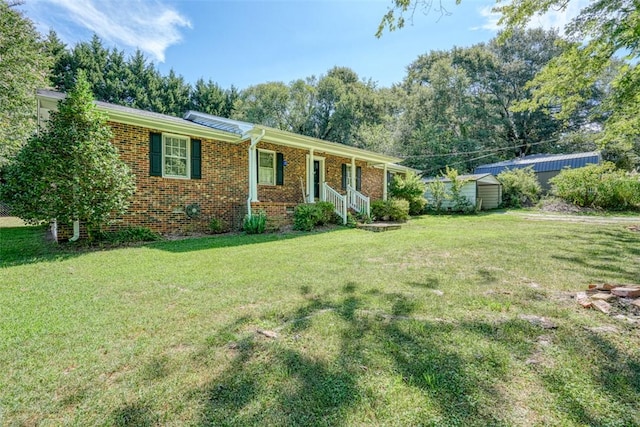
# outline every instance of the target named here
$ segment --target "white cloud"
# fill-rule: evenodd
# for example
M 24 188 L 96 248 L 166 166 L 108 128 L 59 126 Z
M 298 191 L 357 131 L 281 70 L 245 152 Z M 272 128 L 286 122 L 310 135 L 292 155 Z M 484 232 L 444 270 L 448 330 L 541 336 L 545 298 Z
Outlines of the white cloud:
M 546 13 L 542 15 L 536 15 L 531 18 L 526 28 L 543 28 L 548 30 L 553 28 L 558 29 L 560 34 L 563 35 L 566 25 L 574 19 L 579 14 L 581 10 L 589 4 L 589 0 L 569 0 L 566 7 L 560 10 L 551 9 Z M 479 9 L 479 13 L 485 21 L 482 25 L 472 29 L 483 29 L 491 31 L 498 31 L 503 28 L 497 24 L 501 15 L 492 11 L 492 6 Z
M 138 48 L 152 56 L 159 62 L 164 62 L 166 49 L 182 40 L 181 28 L 192 28 L 189 20 L 171 7 L 158 1 L 152 0 L 111 0 L 107 1 L 95 0 L 47 0 L 38 2 L 42 8 L 44 2 L 59 8 L 57 17 L 38 11 L 38 19 L 58 32 L 58 26 L 70 23 L 95 33 L 102 39 L 121 47 Z

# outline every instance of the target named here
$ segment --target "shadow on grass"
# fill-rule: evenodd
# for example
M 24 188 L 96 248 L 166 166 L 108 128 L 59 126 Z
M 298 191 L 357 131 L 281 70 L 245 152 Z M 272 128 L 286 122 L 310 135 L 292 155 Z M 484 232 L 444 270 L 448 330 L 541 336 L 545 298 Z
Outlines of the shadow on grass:
M 632 262 L 619 255 L 623 254 L 627 256 L 632 255 L 636 257 L 640 255 L 640 234 L 623 229 L 615 230 L 608 229 L 582 233 L 574 239 L 572 245 L 564 250 L 562 254 L 551 255 L 552 257 L 568 264 L 572 264 L 607 275 L 596 280 L 617 280 L 636 283 L 640 274 L 640 265 L 636 262 Z
M 299 232 L 295 231 L 284 233 L 270 233 L 249 235 L 245 234 L 221 235 L 170 241 L 165 241 L 148 244 L 152 248 L 175 253 L 180 253 L 217 248 L 222 248 L 267 243 L 278 241 L 282 241 L 321 234 L 338 232 L 348 230 L 347 228 L 341 227 L 333 227 L 311 232 Z
M 47 228 L 43 226 L 26 227 L 0 227 L 0 268 L 44 262 L 60 261 L 79 256 L 85 253 L 98 251 L 117 250 L 127 245 L 106 247 L 71 244 L 57 244 L 47 238 Z M 137 242 L 136 245 L 176 253 L 181 253 L 202 250 L 250 245 L 280 241 L 326 233 L 344 231 L 348 229 L 341 227 L 335 227 L 312 232 L 269 233 L 258 235 L 248 235 L 242 234 L 209 236 L 179 240 L 155 242 Z
M 583 359 L 586 354 L 590 355 L 589 359 L 599 362 L 585 370 L 582 366 L 575 371 L 559 370 L 544 368 L 540 374 L 543 384 L 555 397 L 559 407 L 566 408 L 566 416 L 577 425 L 620 426 L 640 426 L 640 412 L 638 412 L 638 402 L 640 398 L 640 356 L 621 352 L 613 342 L 616 336 L 606 338 L 594 332 L 585 331 L 564 337 L 562 350 L 578 360 Z M 598 407 L 599 403 L 592 400 L 594 395 L 606 398 L 611 414 L 604 417 Z M 596 394 L 581 393 L 581 389 L 591 387 Z
M 126 404 L 112 413 L 111 416 L 113 424 L 118 427 L 129 427 L 134 426 L 139 427 L 152 426 L 157 425 L 158 420 L 153 411 L 146 405 L 139 403 L 134 403 L 132 404 Z
M 375 370 L 380 358 L 392 364 L 394 373 L 400 377 L 401 388 L 422 394 L 434 416 L 422 413 L 425 407 L 405 408 L 414 422 L 419 424 L 496 426 L 507 425 L 499 411 L 491 411 L 477 402 L 486 402 L 490 408 L 492 402 L 501 398 L 493 387 L 506 373 L 506 361 L 491 353 L 469 360 L 467 356 L 450 345 L 449 335 L 461 327 L 464 333 L 487 341 L 496 339 L 500 345 L 511 345 L 510 334 L 499 326 L 472 323 L 459 326 L 408 319 L 419 303 L 414 297 L 392 293 L 382 293 L 378 296 L 390 306 L 392 314 L 382 314 L 367 310 L 365 298 L 359 297 L 355 283 L 347 283 L 342 288 L 338 301 L 325 297 L 312 297 L 292 314 L 285 332 L 297 337 L 309 330 L 318 317 L 330 313 L 338 318 L 341 326 L 332 328 L 340 338 L 337 353 L 332 357 L 318 357 L 293 341 L 265 340 L 252 335 L 232 345 L 237 351 L 229 367 L 204 389 L 195 393 L 206 397 L 200 425 L 341 425 L 348 423 L 347 415 L 358 410 L 358 405 L 375 405 L 378 397 L 361 385 L 369 370 Z M 389 423 L 392 419 L 376 419 L 374 414 L 373 423 Z M 518 323 L 526 329 L 529 325 Z
M 23 226 L 21 227 L 4 227 L 0 228 L 0 268 L 44 262 L 58 261 L 71 258 L 80 254 L 60 247 L 52 241 L 47 239 L 47 235 L 48 231 L 46 226 Z
M 580 328 L 547 330 L 514 316 L 492 320 L 443 321 L 420 318 L 420 298 L 409 294 L 361 291 L 355 282 L 336 285 L 335 293 L 318 296 L 307 286 L 299 290 L 307 300 L 285 317 L 278 339 L 270 340 L 247 332 L 247 318 L 221 329 L 222 336 L 237 338 L 244 332 L 244 337 L 234 341 L 230 365 L 202 389 L 193 390 L 204 406 L 199 425 L 318 425 L 337 426 L 365 420 L 370 424 L 392 424 L 401 419 L 409 425 L 430 425 L 501 426 L 512 425 L 522 411 L 534 410 L 549 411 L 551 422 L 586 425 L 638 425 L 637 402 L 640 397 L 640 358 L 619 349 L 611 339 Z M 526 400 L 515 402 L 518 386 L 510 384 L 523 370 L 532 382 L 545 390 L 548 401 L 530 406 Z M 555 350 L 543 356 L 550 358 L 548 363 L 528 364 L 541 350 L 537 343 L 539 338 L 553 341 Z M 399 399 L 398 413 L 368 413 L 372 408 Z M 307 339 L 332 341 L 331 350 L 307 349 Z M 588 353 L 588 360 L 604 361 L 600 365 L 586 367 L 577 374 L 570 363 L 580 363 Z M 404 395 L 417 395 L 421 404 L 401 403 Z M 214 345 L 229 347 L 229 340 L 216 340 Z M 612 408 L 601 409 L 605 400 Z M 605 396 L 595 403 L 592 396 Z M 571 354 L 569 363 L 563 357 Z M 377 386 L 367 387 L 373 380 Z M 386 379 L 376 383 L 378 376 Z

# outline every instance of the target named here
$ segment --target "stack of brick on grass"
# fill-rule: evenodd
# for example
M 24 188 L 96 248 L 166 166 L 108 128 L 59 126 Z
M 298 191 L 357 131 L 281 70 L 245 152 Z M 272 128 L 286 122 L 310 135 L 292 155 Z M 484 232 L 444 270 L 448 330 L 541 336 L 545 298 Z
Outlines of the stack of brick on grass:
M 640 285 L 617 285 L 605 283 L 601 284 L 590 284 L 587 291 L 578 292 L 576 296 L 576 300 L 583 308 L 594 308 L 606 314 L 610 314 L 615 311 L 623 311 L 636 317 L 640 317 Z

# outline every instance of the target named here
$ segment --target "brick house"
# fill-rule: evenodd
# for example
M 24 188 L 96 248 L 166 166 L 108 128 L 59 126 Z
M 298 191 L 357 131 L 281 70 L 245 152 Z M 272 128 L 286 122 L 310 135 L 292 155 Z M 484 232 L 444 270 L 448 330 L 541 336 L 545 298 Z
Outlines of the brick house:
M 211 218 L 219 218 L 228 229 L 239 229 L 246 214 L 262 211 L 266 213 L 271 226 L 275 228 L 291 222 L 296 204 L 321 200 L 331 201 L 336 207 L 336 212 L 346 220 L 346 209 L 368 212 L 370 200 L 387 199 L 387 183 L 393 174 L 407 172 L 407 168 L 397 164 L 401 159 L 361 149 L 271 128 L 190 111 L 182 118 L 174 117 L 97 101 L 97 109 L 107 114 L 113 133 L 113 143 L 135 176 L 136 190 L 126 213 L 116 219 L 113 226 L 142 226 L 163 234 L 206 231 Z M 65 95 L 56 91 L 38 90 L 37 95 L 39 124 L 48 121 L 49 113 Z M 70 224 L 57 224 L 53 233 L 59 240 L 70 237 L 73 232 Z

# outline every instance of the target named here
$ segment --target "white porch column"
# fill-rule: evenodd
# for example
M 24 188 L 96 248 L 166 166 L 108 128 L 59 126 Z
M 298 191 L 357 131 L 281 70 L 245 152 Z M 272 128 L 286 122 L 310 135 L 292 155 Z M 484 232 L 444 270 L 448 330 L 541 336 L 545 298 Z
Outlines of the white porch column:
M 314 149 L 310 147 L 309 151 L 308 162 L 308 168 L 307 166 L 308 174 L 308 180 L 309 198 L 308 203 L 315 203 L 314 174 Z
M 357 189 L 356 186 L 356 170 L 355 157 L 352 157 L 351 160 L 351 175 L 350 179 L 351 183 L 350 184 L 353 189 Z
M 387 165 L 385 162 L 383 169 L 383 200 L 386 201 L 388 197 L 388 176 Z
M 250 149 L 249 156 L 249 174 L 250 186 L 251 202 L 259 202 L 258 195 L 257 182 L 258 178 L 257 155 L 257 150 L 254 144 Z

